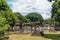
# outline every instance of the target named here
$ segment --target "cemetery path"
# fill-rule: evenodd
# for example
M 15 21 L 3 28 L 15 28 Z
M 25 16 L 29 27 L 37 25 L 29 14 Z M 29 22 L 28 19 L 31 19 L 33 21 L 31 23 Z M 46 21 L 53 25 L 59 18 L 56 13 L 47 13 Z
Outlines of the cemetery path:
M 14 38 L 9 38 L 9 40 L 17 40 Z

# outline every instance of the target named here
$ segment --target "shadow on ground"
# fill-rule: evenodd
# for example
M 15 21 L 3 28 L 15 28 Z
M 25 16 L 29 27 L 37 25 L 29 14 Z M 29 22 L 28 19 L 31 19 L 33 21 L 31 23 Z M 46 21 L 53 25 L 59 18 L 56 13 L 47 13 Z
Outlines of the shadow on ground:
M 30 36 L 39 36 L 49 39 L 56 40 L 60 40 L 60 34 L 45 34 L 42 36 L 38 34 L 34 34 Z
M 44 37 L 49 39 L 56 40 L 60 40 L 60 34 L 46 34 Z

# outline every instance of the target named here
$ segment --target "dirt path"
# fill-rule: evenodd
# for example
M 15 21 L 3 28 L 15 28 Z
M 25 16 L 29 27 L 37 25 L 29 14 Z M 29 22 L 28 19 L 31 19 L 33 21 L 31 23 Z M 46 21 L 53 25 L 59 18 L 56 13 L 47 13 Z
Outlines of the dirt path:
M 14 38 L 9 38 L 9 40 L 17 40 Z

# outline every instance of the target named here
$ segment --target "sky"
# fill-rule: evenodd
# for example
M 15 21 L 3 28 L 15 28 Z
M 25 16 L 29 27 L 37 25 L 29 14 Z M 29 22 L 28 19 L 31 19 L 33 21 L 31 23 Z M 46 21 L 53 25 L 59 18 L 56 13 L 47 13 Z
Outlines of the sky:
M 51 17 L 51 12 L 52 6 L 51 8 L 52 2 L 48 2 L 47 0 L 7 0 L 7 2 L 14 13 L 15 12 L 19 12 L 23 15 L 25 16 L 26 15 L 31 12 L 37 12 L 42 15 L 43 18 L 46 19 Z

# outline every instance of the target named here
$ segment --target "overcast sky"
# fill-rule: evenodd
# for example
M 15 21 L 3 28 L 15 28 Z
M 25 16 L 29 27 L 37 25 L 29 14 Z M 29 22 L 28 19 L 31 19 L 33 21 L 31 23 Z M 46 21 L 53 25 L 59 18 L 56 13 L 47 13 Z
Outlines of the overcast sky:
M 48 0 L 7 0 L 8 3 L 13 12 L 19 12 L 23 15 L 26 15 L 30 12 L 36 12 L 40 13 L 43 17 L 45 19 L 50 18 L 51 14 L 50 12 L 52 7 L 51 8 L 52 3 L 47 1 Z

